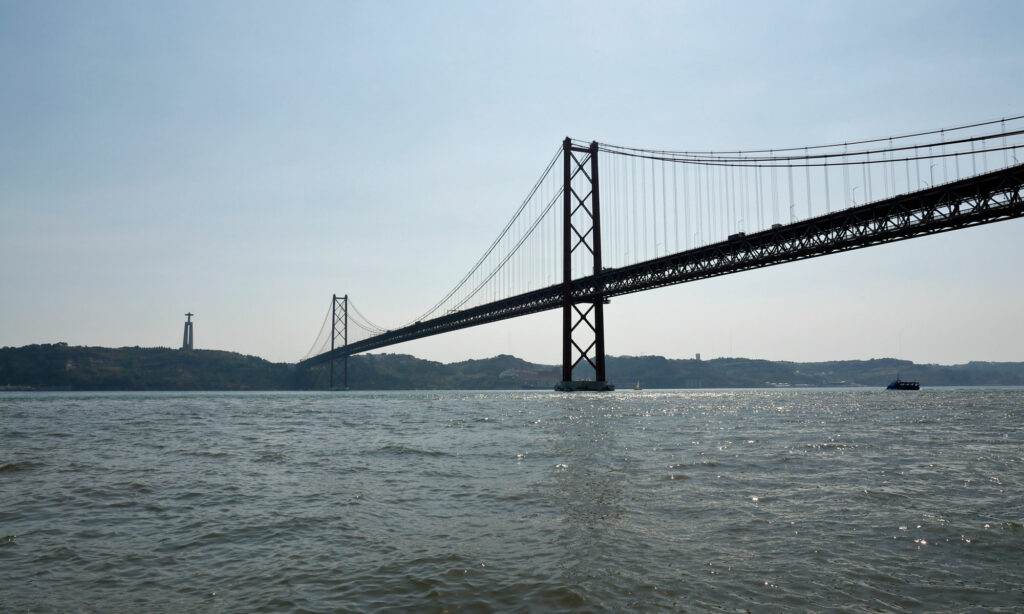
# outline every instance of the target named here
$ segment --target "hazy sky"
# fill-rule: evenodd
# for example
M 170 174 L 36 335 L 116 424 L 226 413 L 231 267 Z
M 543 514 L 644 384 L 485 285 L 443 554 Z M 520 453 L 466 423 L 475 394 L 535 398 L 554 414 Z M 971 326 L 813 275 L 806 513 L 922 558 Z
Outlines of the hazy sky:
M 501 230 L 564 136 L 631 146 L 695 150 L 801 146 L 889 135 L 1024 114 L 1024 2 L 824 2 L 140 2 L 0 0 L 0 346 L 63 341 L 76 345 L 179 347 L 185 311 L 194 311 L 196 348 L 233 350 L 278 361 L 296 361 L 310 348 L 333 292 L 349 294 L 364 314 L 384 326 L 406 322 L 432 305 L 456 283 Z M 1024 221 L 1019 220 L 616 298 L 606 310 L 608 353 L 811 360 L 896 356 L 920 362 L 1024 361 Z M 387 348 L 445 362 L 509 353 L 552 365 L 560 359 L 560 312 L 551 312 Z

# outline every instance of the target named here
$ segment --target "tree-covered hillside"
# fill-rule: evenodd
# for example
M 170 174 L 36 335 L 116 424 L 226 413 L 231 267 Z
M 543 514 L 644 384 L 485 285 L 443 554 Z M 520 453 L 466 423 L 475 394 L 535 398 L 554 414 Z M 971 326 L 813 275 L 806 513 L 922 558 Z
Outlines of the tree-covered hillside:
M 136 347 L 114 348 L 70 346 L 60 343 L 0 349 L 0 385 L 49 389 L 92 390 L 274 390 L 295 388 L 295 369 L 293 365 L 271 363 L 260 358 L 230 352 L 211 350 L 184 351 L 165 348 L 144 348 Z
M 123 348 L 75 347 L 62 343 L 0 348 L 0 389 L 101 390 L 326 390 L 329 382 L 329 365 L 304 368 L 225 351 L 127 347 Z M 973 362 L 962 365 L 919 365 L 895 359 L 802 363 L 734 358 L 705 360 L 669 359 L 658 356 L 607 357 L 608 379 L 622 388 L 631 388 L 639 381 L 644 388 L 711 388 L 783 386 L 884 386 L 898 374 L 904 379 L 917 380 L 924 386 L 965 385 L 1024 385 L 1024 363 Z M 551 389 L 560 378 L 560 367 L 530 363 L 508 355 L 444 364 L 400 354 L 367 354 L 349 358 L 349 388 L 356 390 L 444 389 L 488 390 L 493 389 Z M 343 385 L 340 363 L 335 370 L 335 387 Z

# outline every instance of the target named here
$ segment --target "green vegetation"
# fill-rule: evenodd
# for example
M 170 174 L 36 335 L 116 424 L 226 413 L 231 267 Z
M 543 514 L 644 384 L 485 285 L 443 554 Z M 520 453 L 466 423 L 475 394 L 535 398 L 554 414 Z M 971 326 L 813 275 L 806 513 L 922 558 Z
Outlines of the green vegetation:
M 329 365 L 303 368 L 230 352 L 207 350 L 184 351 L 166 348 L 122 348 L 74 347 L 61 343 L 0 349 L 0 389 L 83 390 L 276 390 L 326 389 L 329 381 Z M 903 379 L 918 380 L 925 386 L 964 385 L 1024 385 L 1024 363 L 973 362 L 955 366 L 921 365 L 894 359 L 801 363 L 732 358 L 705 360 L 623 356 L 607 358 L 608 378 L 622 388 L 631 388 L 638 380 L 646 388 L 712 388 L 782 386 L 884 386 L 899 373 Z M 420 389 L 551 389 L 561 375 L 558 366 L 533 364 L 508 355 L 444 364 L 399 354 L 355 355 L 349 359 L 349 382 L 351 389 L 374 390 Z M 336 369 L 335 386 L 341 386 L 340 364 Z
M 903 379 L 920 381 L 923 386 L 1024 385 L 1024 363 L 973 362 L 961 365 L 918 365 L 908 361 L 889 358 L 877 359 L 804 363 L 733 358 L 722 358 L 704 361 L 692 360 L 672 360 L 657 356 L 641 357 L 609 357 L 607 363 L 608 377 L 622 387 L 639 381 L 647 388 L 675 388 L 694 387 L 717 388 L 779 386 L 806 387 L 845 386 L 883 387 L 899 374 Z
M 294 365 L 274 364 L 257 357 L 212 350 L 184 351 L 165 348 L 127 348 L 73 347 L 59 343 L 0 349 L 0 386 L 71 390 L 277 390 L 294 388 Z

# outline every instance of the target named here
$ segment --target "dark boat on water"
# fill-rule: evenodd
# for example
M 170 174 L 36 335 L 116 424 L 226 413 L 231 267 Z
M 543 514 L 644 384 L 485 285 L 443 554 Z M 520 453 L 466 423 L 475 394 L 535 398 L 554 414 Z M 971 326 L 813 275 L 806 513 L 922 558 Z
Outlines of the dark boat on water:
M 919 382 L 913 381 L 904 381 L 898 377 L 886 387 L 889 390 L 920 390 Z

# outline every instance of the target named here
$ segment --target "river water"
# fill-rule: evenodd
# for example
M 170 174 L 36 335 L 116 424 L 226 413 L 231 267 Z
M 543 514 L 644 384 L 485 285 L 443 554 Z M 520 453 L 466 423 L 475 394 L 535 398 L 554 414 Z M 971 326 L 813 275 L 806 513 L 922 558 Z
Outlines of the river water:
M 571 395 L 551 392 L 269 393 L 7 393 L 0 395 L 0 612 L 151 612 L 584 611 L 1024 611 L 1024 389 L 931 389 L 914 393 L 846 388 L 842 390 L 650 391 Z

